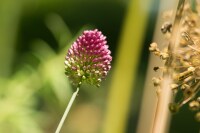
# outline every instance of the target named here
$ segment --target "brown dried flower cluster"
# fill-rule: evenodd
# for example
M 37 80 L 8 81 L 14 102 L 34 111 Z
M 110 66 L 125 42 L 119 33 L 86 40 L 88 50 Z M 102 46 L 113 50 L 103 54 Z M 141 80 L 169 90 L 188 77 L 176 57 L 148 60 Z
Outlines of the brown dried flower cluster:
M 164 49 L 165 50 L 160 50 L 155 42 L 150 45 L 149 50 L 154 54 L 159 57 L 166 62 L 171 62 L 170 66 L 172 70 L 170 74 L 172 78 L 173 83 L 171 85 L 172 92 L 174 93 L 174 103 L 169 103 L 169 109 L 173 112 L 177 112 L 183 105 L 188 104 L 190 110 L 196 112 L 196 119 L 200 122 L 200 98 L 199 94 L 200 88 L 200 22 L 200 6 L 196 5 L 195 11 L 191 8 L 190 4 L 186 4 L 183 10 L 183 12 L 179 27 L 179 33 L 178 31 L 177 36 L 175 47 L 172 53 L 168 48 Z M 161 32 L 165 35 L 167 39 L 171 39 L 171 33 L 174 26 L 169 22 L 165 22 L 161 28 Z M 154 77 L 153 80 L 154 86 L 156 87 L 160 85 L 162 78 L 158 78 Z M 154 67 L 155 72 L 159 69 L 165 67 Z M 176 98 L 177 93 L 180 96 L 177 100 L 177 96 Z M 166 69 L 161 69 L 164 70 Z

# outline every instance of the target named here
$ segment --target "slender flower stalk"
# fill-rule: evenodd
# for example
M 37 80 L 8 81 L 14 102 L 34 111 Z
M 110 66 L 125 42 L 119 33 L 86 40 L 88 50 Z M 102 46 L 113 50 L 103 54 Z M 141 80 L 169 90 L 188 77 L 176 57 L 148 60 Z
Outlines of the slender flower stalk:
M 71 107 L 79 91 L 79 88 L 77 88 L 76 92 L 74 92 L 71 98 L 65 111 L 58 126 L 55 132 L 56 133 L 60 133 L 60 131 L 68 114 Z
M 96 29 L 94 30 L 88 30 L 84 31 L 82 35 L 78 37 L 78 38 L 72 45 L 69 49 L 67 54 L 65 58 L 65 73 L 66 75 L 77 88 L 76 92 L 74 92 L 65 111 L 63 116 L 59 124 L 55 133 L 59 133 L 72 105 L 79 91 L 79 89 L 82 83 L 87 83 L 99 87 L 101 82 L 106 76 L 111 68 L 111 60 L 112 62 L 111 52 L 108 48 L 106 38 L 101 32 Z

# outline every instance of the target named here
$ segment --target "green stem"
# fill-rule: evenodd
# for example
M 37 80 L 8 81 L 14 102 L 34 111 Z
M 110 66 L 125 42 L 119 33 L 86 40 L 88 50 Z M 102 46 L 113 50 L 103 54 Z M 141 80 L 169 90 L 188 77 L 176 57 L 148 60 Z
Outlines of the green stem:
M 69 112 L 69 110 L 70 110 L 73 103 L 79 91 L 79 87 L 78 85 L 76 92 L 74 92 L 72 96 L 66 109 L 64 113 L 58 126 L 55 132 L 56 133 L 60 133 L 60 131 L 67 116 Z

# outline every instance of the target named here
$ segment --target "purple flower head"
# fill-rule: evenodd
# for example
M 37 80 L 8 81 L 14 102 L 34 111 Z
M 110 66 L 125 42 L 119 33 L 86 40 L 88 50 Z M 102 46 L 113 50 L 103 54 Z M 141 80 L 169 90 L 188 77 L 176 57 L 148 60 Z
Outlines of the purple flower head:
M 108 72 L 111 68 L 110 62 L 112 61 L 111 52 L 108 48 L 106 38 L 101 32 L 96 29 L 94 30 L 85 30 L 82 35 L 78 37 L 78 38 L 69 49 L 67 54 L 65 58 L 66 58 L 65 63 L 65 73 L 72 81 L 75 85 L 82 84 L 80 83 L 85 82 L 93 85 L 100 86 L 100 84 L 101 80 L 105 78 Z

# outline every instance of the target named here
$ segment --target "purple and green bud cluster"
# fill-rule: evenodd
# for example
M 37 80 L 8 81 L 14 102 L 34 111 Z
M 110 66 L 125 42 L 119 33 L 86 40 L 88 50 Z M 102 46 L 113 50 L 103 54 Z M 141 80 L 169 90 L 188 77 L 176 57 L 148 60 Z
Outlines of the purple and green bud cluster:
M 111 60 L 112 62 L 111 52 L 108 48 L 106 38 L 101 32 L 96 29 L 94 30 L 85 30 L 82 35 L 78 37 L 78 38 L 69 49 L 67 54 L 65 58 L 65 73 L 75 85 L 79 85 L 83 82 L 85 82 L 89 84 L 94 85 L 99 87 L 101 82 L 105 77 L 108 73 L 108 72 L 111 68 Z

